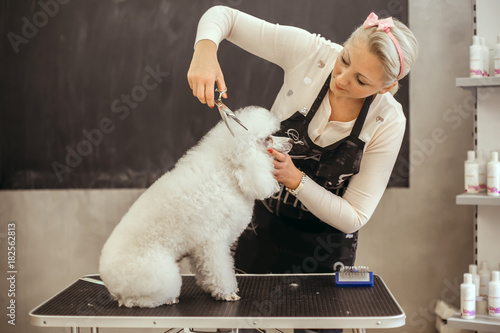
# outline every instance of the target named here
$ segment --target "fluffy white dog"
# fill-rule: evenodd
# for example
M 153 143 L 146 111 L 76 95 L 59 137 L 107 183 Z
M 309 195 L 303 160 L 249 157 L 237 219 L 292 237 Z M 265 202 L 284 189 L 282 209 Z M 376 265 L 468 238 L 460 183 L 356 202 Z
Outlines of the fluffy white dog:
M 229 118 L 229 122 L 236 135 L 234 139 L 222 121 L 217 125 L 194 147 L 188 151 L 177 163 L 174 169 L 166 173 L 138 198 L 116 227 L 102 249 L 99 271 L 102 279 L 110 292 L 120 305 L 150 307 L 177 303 L 181 287 L 181 280 L 178 263 L 182 258 L 188 256 L 198 284 L 207 292 L 217 299 L 230 301 L 239 299 L 233 259 L 229 249 L 251 221 L 254 201 L 268 197 L 280 189 L 273 175 L 272 156 L 266 151 L 269 147 L 286 153 L 291 149 L 289 138 L 279 138 L 270 136 L 279 129 L 279 120 L 267 110 L 257 107 L 247 107 L 235 113 L 248 128 L 247 132 Z

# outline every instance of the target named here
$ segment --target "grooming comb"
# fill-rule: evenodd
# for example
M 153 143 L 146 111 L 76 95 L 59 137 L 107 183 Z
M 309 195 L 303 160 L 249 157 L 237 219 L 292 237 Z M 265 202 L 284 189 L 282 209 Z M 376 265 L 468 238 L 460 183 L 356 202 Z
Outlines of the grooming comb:
M 365 266 L 345 266 L 340 269 L 340 271 L 335 273 L 335 282 L 338 287 L 373 287 L 373 272 L 369 271 L 369 268 Z

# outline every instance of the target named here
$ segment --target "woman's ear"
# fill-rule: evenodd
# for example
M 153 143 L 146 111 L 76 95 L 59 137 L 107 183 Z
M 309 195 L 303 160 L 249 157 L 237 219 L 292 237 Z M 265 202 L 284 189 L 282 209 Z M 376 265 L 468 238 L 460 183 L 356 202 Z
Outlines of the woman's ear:
M 383 94 L 387 92 L 392 90 L 398 83 L 398 81 L 395 81 L 394 83 L 389 86 L 388 86 L 384 88 L 379 91 L 380 94 Z

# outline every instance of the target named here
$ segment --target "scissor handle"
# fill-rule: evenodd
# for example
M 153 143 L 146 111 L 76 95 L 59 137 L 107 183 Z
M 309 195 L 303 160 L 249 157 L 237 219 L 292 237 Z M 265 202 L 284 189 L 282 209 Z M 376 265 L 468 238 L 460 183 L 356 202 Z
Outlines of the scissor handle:
M 221 92 L 222 91 L 217 90 L 219 89 L 217 88 L 214 90 L 219 93 L 219 95 L 218 100 L 221 101 L 222 99 L 222 95 L 227 92 L 227 88 Z

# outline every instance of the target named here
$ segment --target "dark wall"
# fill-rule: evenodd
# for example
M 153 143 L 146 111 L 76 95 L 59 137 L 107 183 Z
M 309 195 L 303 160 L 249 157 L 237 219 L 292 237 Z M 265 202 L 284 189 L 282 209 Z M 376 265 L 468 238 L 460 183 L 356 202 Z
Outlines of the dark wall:
M 192 95 L 186 77 L 192 54 L 198 19 L 210 7 L 221 3 L 273 22 L 301 27 L 341 44 L 372 10 L 381 16 L 394 16 L 406 23 L 408 18 L 407 1 L 389 0 L 352 1 L 332 0 L 237 0 L 217 1 L 195 0 L 185 1 L 163 0 L 104 1 L 100 0 L 42 0 L 38 1 L 2 1 L 0 28 L 2 36 L 0 62 L 0 188 L 6 189 L 147 187 L 164 172 L 172 168 L 179 157 L 194 144 L 220 119 L 217 111 L 199 103 Z M 233 109 L 249 105 L 258 105 L 270 108 L 282 83 L 282 70 L 223 41 L 219 50 L 219 58 L 229 90 L 228 106 Z M 409 148 L 407 131 L 403 146 L 390 186 L 408 186 L 408 162 Z M 408 82 L 405 78 L 396 97 L 402 104 L 408 118 Z

